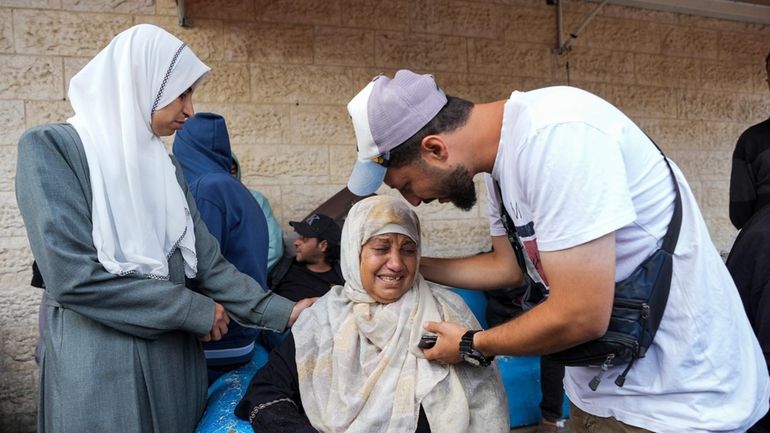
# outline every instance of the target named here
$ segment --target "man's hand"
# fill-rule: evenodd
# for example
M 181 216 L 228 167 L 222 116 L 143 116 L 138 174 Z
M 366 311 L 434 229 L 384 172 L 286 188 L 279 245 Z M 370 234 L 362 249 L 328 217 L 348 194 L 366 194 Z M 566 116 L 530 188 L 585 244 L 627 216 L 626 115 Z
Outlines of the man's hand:
M 215 317 L 210 334 L 199 337 L 199 340 L 204 342 L 220 340 L 228 331 L 228 327 L 230 320 L 224 307 L 220 304 L 215 302 Z
M 462 361 L 459 352 L 460 341 L 462 337 L 468 330 L 459 324 L 449 322 L 426 322 L 424 326 L 425 330 L 438 336 L 436 344 L 433 348 L 422 351 L 427 359 L 446 364 L 455 364 Z
M 301 300 L 296 303 L 293 309 L 286 327 L 291 327 L 297 319 L 302 311 L 311 306 L 320 298 L 314 297 L 312 298 L 306 298 Z

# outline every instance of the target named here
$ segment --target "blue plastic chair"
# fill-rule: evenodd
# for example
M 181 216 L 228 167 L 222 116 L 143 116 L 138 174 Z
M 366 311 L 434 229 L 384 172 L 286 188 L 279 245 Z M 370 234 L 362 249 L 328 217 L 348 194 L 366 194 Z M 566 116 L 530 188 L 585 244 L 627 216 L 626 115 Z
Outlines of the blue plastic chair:
M 516 427 L 535 424 L 541 419 L 539 404 L 542 398 L 542 394 L 540 382 L 540 356 L 497 356 L 496 358 L 508 399 L 511 427 Z M 461 296 L 474 314 L 483 328 L 487 329 L 486 313 L 487 299 L 482 291 L 462 289 L 451 289 Z M 569 402 L 565 394 L 563 406 L 563 416 L 567 417 L 569 413 Z
M 218 378 L 208 389 L 207 407 L 196 429 L 196 433 L 253 433 L 253 430 L 248 422 L 237 418 L 234 414 L 234 410 L 246 391 L 254 375 L 268 361 L 268 353 L 261 345 L 257 345 L 254 354 L 250 362 L 242 367 L 227 373 Z

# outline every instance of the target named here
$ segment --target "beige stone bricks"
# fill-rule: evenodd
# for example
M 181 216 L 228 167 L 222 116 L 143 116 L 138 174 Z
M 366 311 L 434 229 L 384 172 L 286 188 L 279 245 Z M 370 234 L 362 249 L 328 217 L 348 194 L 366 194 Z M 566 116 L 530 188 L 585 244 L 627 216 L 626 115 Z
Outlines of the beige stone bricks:
M 131 17 L 124 15 L 90 14 L 80 14 L 72 12 L 31 10 L 18 10 L 14 13 L 15 45 L 17 53 L 30 54 L 41 54 L 75 56 L 92 56 L 108 44 L 111 39 L 119 32 L 131 26 Z
M 4 101 L 0 100 L 0 145 L 7 145 L 17 143 L 18 139 L 25 128 L 24 121 L 24 103 L 18 100 Z M 3 159 L 8 157 L 7 153 L 3 153 Z
M 17 206 L 15 194 L 13 190 L 13 186 L 10 188 L 3 188 L 0 192 L 0 238 L 5 238 L 18 237 L 23 238 L 26 234 L 21 216 Z M 1 184 L 0 185 L 4 187 L 6 185 Z
M 279 144 L 288 142 L 290 135 L 290 115 L 288 106 L 247 103 L 236 104 L 232 103 L 196 103 L 195 106 L 198 111 L 206 111 L 218 113 L 223 116 L 226 120 L 232 144 L 254 145 L 259 144 Z
M 438 83 L 447 94 L 476 102 L 483 102 L 499 100 L 508 98 L 513 90 L 525 88 L 525 80 L 519 77 L 473 74 L 443 73 L 436 73 L 435 77 Z
M 172 15 L 177 16 L 177 5 L 176 0 L 155 0 L 155 13 L 158 15 Z
M 44 8 L 57 9 L 61 8 L 61 0 L 0 0 L 0 7 L 21 8 L 46 9 Z
M 249 178 L 257 184 L 276 185 L 310 185 L 329 184 L 329 157 L 328 149 L 322 146 L 302 145 L 263 145 L 259 146 L 244 147 L 238 155 L 242 170 L 250 173 Z M 315 199 L 323 201 L 331 196 L 320 196 Z
M 433 34 L 458 35 L 472 37 L 497 39 L 501 37 L 504 28 L 507 8 L 502 5 L 491 2 L 481 2 L 446 0 L 423 0 L 415 3 L 414 22 L 418 23 L 422 31 Z
M 55 101 L 27 101 L 25 105 L 26 111 L 26 128 L 48 123 L 57 123 L 66 122 L 66 120 L 75 114 L 68 100 L 57 100 Z
M 331 145 L 345 143 L 354 143 L 355 139 L 349 116 L 345 107 L 341 106 L 301 106 L 292 108 L 291 143 L 300 144 Z
M 62 9 L 83 12 L 110 12 L 136 14 L 145 14 L 154 12 L 154 8 L 155 0 L 130 0 L 110 1 L 106 2 L 101 0 L 61 0 L 62 4 Z
M 355 141 L 345 145 L 333 145 L 329 146 L 330 176 L 330 181 L 336 184 L 346 185 L 357 158 L 356 152 Z M 352 134 L 352 126 L 349 126 L 351 136 Z
M 262 65 L 251 65 L 251 79 L 252 101 L 259 103 L 317 104 L 322 103 L 331 103 L 346 104 L 358 91 L 352 87 L 351 75 L 347 69 L 339 67 L 327 66 Z
M 33 259 L 31 253 L 26 245 L 26 239 L 17 237 L 5 237 L 9 241 L 0 248 L 0 278 L 7 282 L 16 281 L 17 284 L 22 282 L 18 277 L 26 277 L 28 272 L 31 278 L 31 266 Z M 14 305 L 26 302 L 26 297 L 14 301 Z M 11 315 L 21 314 L 19 312 L 12 312 Z M 27 285 L 30 280 L 26 280 Z M 23 313 L 22 316 L 27 316 Z
M 738 115 L 738 104 L 736 95 L 725 92 L 718 92 L 688 89 L 682 89 L 679 101 L 679 117 L 685 119 L 732 120 L 738 121 L 741 120 Z
M 185 9 L 187 17 L 196 18 L 215 18 L 233 20 L 252 20 L 255 15 L 254 2 L 251 0 L 198 0 L 194 1 L 189 1 L 185 2 Z
M 369 30 L 329 27 L 315 28 L 314 37 L 314 60 L 316 64 L 330 65 L 365 66 L 372 65 L 374 60 L 374 33 Z
M 459 257 L 476 254 L 480 252 L 488 251 L 491 245 L 488 227 L 485 220 L 470 220 L 432 221 L 423 225 L 423 244 L 422 249 L 424 255 L 447 257 Z
M 321 0 L 255 0 L 256 20 L 276 22 L 285 22 L 309 24 L 322 25 L 340 25 L 340 13 L 338 1 Z
M 741 123 L 725 121 L 703 121 L 660 119 L 635 118 L 638 124 L 666 151 L 671 149 L 695 152 L 704 151 L 717 151 L 730 155 L 740 134 L 745 128 L 745 124 Z
M 0 9 L 0 53 L 12 53 L 14 46 L 13 26 L 12 17 L 12 11 L 9 9 Z
M 0 195 L 8 193 L 12 194 L 14 190 L 14 182 L 16 167 L 17 152 L 16 145 L 1 145 L 0 152 L 2 152 L 2 157 L 0 157 Z M 0 228 L 0 230 L 4 230 L 8 233 L 14 233 L 18 227 L 17 221 L 13 220 L 5 220 L 9 223 L 9 227 Z M 15 201 L 11 204 L 9 200 L 6 204 L 6 206 L 12 208 L 12 212 L 16 212 L 17 217 Z M 22 232 L 21 236 L 25 236 Z
M 633 119 L 639 117 L 669 118 L 677 115 L 677 93 L 665 88 L 648 86 L 622 85 L 587 83 L 579 86 L 600 96 L 619 108 L 627 115 Z
M 664 87 L 700 87 L 701 79 L 701 70 L 700 63 L 697 59 L 681 57 L 676 57 L 660 55 L 642 54 L 636 54 L 634 57 L 634 67 L 635 79 L 638 84 L 649 85 Z
M 673 26 L 649 21 L 629 20 L 601 16 L 594 19 L 587 28 L 584 35 L 578 36 L 586 39 L 588 46 L 595 48 L 657 54 L 662 51 L 667 34 L 674 30 Z
M 69 83 L 73 76 L 77 74 L 91 59 L 91 57 L 64 57 L 64 75 L 65 93 L 69 88 Z
M 411 18 L 413 17 L 414 6 L 415 2 L 410 0 L 395 0 L 386 2 L 375 0 L 340 0 L 341 26 L 368 29 L 407 31 L 411 28 Z
M 327 199 L 337 193 L 344 185 L 320 185 L 309 182 L 305 185 L 289 185 L 282 187 L 282 209 L 284 220 L 284 228 L 290 231 L 293 230 L 287 226 L 287 222 L 293 220 L 298 220 L 306 216 Z
M 224 60 L 228 61 L 291 64 L 311 64 L 313 60 L 313 27 L 305 25 L 260 23 L 237 22 L 227 22 L 224 27 Z
M 503 33 L 504 39 L 520 42 L 530 42 L 546 44 L 555 46 L 557 40 L 556 23 L 555 15 L 553 11 L 549 9 L 511 8 L 503 8 Z
M 42 100 L 63 97 L 62 63 L 61 58 L 41 56 L 7 55 L 0 55 L 0 99 L 19 99 Z
M 181 40 L 186 43 L 199 58 L 206 63 L 222 60 L 225 51 L 224 42 L 224 32 L 222 20 L 214 20 L 199 18 L 195 18 L 191 19 L 193 27 L 187 28 L 180 27 L 176 16 L 143 15 L 135 17 L 134 24 L 146 23 L 156 25 L 163 28 L 176 36 Z
M 516 43 L 509 41 L 478 39 L 470 39 L 469 44 L 469 72 L 483 74 L 491 73 L 504 76 L 535 77 L 547 77 L 551 75 L 553 62 L 548 45 L 523 43 Z
M 720 34 L 718 45 L 719 58 L 723 61 L 742 62 L 750 63 L 754 64 L 763 62 L 768 53 L 770 44 L 770 35 L 759 36 L 755 34 L 725 32 Z
M 768 118 L 768 112 L 767 108 L 770 101 L 770 92 L 765 91 L 765 92 L 758 94 L 737 94 L 737 116 L 738 121 L 755 123 Z
M 679 165 L 689 178 L 700 180 L 723 179 L 728 179 L 731 167 L 731 154 L 726 152 L 710 151 L 693 152 L 691 151 L 674 151 L 669 153 L 672 159 Z M 727 206 L 728 201 L 726 199 L 717 206 Z M 701 202 L 701 206 L 710 207 L 714 207 L 702 204 Z M 711 205 L 717 205 L 715 202 L 710 202 Z
M 702 86 L 707 89 L 724 90 L 736 92 L 751 93 L 757 86 L 757 78 L 762 75 L 756 73 L 759 69 L 757 64 L 728 62 L 700 61 L 701 81 Z
M 375 36 L 375 50 L 376 56 L 375 61 L 378 66 L 397 68 L 427 69 L 434 71 L 451 71 L 462 72 L 466 70 L 468 60 L 466 39 L 455 36 L 434 35 L 418 33 L 378 32 Z
M 218 63 L 209 63 L 211 70 L 209 75 L 202 84 L 196 90 L 193 97 L 193 101 L 242 103 L 250 101 L 250 74 L 248 64 L 216 62 Z
M 673 27 L 666 35 L 662 52 L 668 55 L 686 57 L 713 59 L 717 58 L 719 34 L 713 30 L 683 27 Z
M 571 79 L 578 81 L 590 81 L 595 82 L 631 84 L 634 82 L 634 54 L 629 52 L 593 49 L 575 48 L 569 59 L 569 68 Z

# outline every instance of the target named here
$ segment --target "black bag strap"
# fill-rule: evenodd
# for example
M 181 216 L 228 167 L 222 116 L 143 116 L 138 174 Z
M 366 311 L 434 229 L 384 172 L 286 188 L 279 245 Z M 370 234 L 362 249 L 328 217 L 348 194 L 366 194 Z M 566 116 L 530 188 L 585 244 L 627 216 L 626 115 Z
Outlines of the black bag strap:
M 664 153 L 651 137 L 647 136 L 650 141 L 662 155 L 663 159 L 669 170 L 676 195 L 674 211 L 666 233 L 662 241 L 661 249 L 673 255 L 677 243 L 682 221 L 682 207 L 680 190 L 678 184 L 675 174 L 668 159 Z M 524 257 L 524 252 L 518 240 L 518 236 L 515 230 L 515 226 L 512 219 L 506 210 L 499 182 L 493 178 L 492 180 L 495 186 L 499 200 L 502 223 L 506 231 L 507 235 L 517 257 L 517 261 L 523 274 L 527 274 L 527 269 Z
M 527 268 L 524 256 L 524 252 L 515 229 L 515 226 L 512 219 L 506 210 L 499 182 L 493 178 L 493 182 L 497 192 L 501 215 L 501 220 L 507 235 L 509 242 L 510 242 L 516 256 L 518 264 L 523 274 L 527 275 Z
M 673 255 L 677 243 L 682 221 L 682 207 L 680 191 L 676 177 L 668 159 L 664 153 L 651 137 L 647 136 L 647 137 L 658 150 L 662 156 L 670 172 L 676 194 L 675 201 L 675 206 L 673 214 L 661 247 L 661 249 Z

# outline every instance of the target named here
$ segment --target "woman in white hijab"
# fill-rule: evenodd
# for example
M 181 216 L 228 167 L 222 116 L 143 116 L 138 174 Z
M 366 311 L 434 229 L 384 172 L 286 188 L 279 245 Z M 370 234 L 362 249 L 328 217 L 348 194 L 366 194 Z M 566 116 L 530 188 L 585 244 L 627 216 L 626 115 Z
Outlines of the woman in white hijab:
M 447 366 L 427 361 L 418 347 L 425 321 L 456 320 L 472 329 L 481 327 L 458 295 L 427 283 L 418 272 L 420 252 L 420 231 L 417 216 L 402 199 L 377 195 L 361 201 L 350 210 L 343 229 L 341 247 L 341 265 L 346 285 L 334 287 L 299 318 L 286 342 L 271 353 L 269 363 L 257 373 L 235 414 L 249 420 L 256 432 L 333 432 L 362 433 L 391 432 L 492 433 L 510 431 L 507 401 L 496 365 L 475 368 L 467 364 Z
M 309 302 L 296 303 L 264 292 L 254 280 L 236 271 L 219 253 L 218 246 L 201 221 L 178 166 L 170 159 L 159 136 L 171 135 L 193 114 L 192 93 L 209 70 L 184 43 L 164 30 L 151 25 L 138 25 L 119 34 L 71 80 L 68 95 L 75 113 L 67 124 L 42 125 L 25 133 L 19 142 L 16 183 L 17 198 L 33 253 L 45 283 L 45 350 L 40 371 L 38 432 L 191 432 L 204 408 L 206 396 L 206 368 L 199 340 L 219 339 L 227 330 L 228 314 L 242 324 L 282 331 Z

